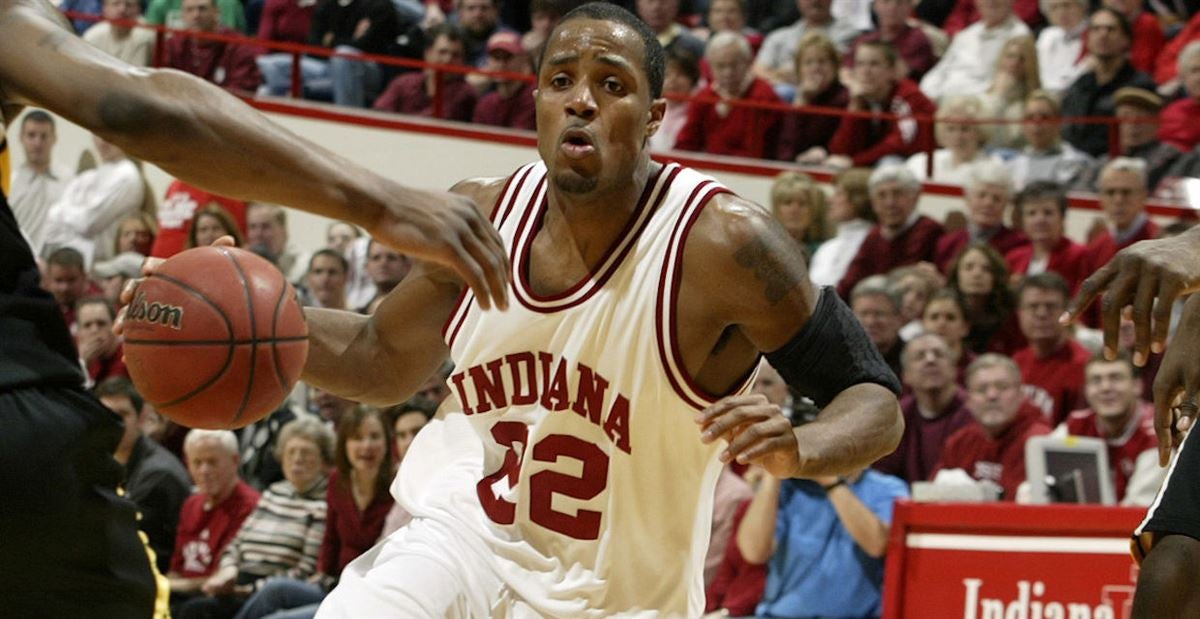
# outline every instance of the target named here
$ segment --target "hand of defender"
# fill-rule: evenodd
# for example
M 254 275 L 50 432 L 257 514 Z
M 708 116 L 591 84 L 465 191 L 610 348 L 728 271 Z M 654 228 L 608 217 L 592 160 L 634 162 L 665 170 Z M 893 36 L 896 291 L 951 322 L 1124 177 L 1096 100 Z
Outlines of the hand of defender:
M 372 236 L 404 254 L 448 266 L 458 273 L 472 290 L 481 307 L 488 310 L 494 305 L 504 310 L 508 305 L 508 284 L 511 280 L 511 267 L 506 250 L 496 230 L 470 199 L 458 194 L 420 191 L 415 202 L 397 205 L 385 212 L 368 230 Z
M 1154 383 L 1155 429 L 1158 439 L 1160 466 L 1167 466 L 1172 448 L 1178 445 L 1183 434 L 1193 426 L 1199 407 L 1197 400 L 1200 389 L 1200 337 L 1200 295 L 1194 295 L 1186 301 L 1181 321 L 1171 344 L 1167 349 Z
M 1123 309 L 1131 306 L 1135 331 L 1134 364 L 1143 366 L 1152 351 L 1159 354 L 1164 350 L 1174 301 L 1181 295 L 1200 290 L 1200 229 L 1194 229 L 1175 237 L 1137 243 L 1123 250 L 1086 280 L 1062 317 L 1064 323 L 1074 320 L 1098 297 L 1102 297 L 1103 331 L 1105 355 L 1111 359 L 1117 355 L 1120 320 Z
M 726 397 L 697 415 L 696 420 L 701 427 L 703 442 L 708 443 L 724 438 L 729 444 L 721 456 L 722 462 L 729 462 L 735 459 L 741 463 L 751 463 L 762 467 L 775 476 L 781 478 L 794 477 L 800 467 L 797 439 L 789 421 L 778 406 L 772 404 L 761 394 Z
M 146 277 L 139 277 L 126 282 L 119 297 L 119 303 L 121 307 L 114 322 L 113 329 L 114 333 L 119 336 L 123 333 L 125 316 L 129 304 L 133 299 L 139 287 Z M 150 276 L 167 259 L 152 257 L 147 257 L 142 264 L 142 276 Z M 218 247 L 223 246 L 233 248 L 236 244 L 234 237 L 225 235 L 218 238 L 212 242 L 211 246 Z

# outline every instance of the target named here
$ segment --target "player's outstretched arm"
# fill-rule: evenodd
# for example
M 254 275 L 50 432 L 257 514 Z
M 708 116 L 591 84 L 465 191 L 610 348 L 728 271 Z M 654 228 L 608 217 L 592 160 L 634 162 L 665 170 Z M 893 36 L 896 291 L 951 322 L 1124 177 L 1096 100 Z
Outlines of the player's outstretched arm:
M 705 267 L 706 277 L 689 279 L 700 287 L 695 291 L 712 300 L 717 324 L 731 325 L 771 362 L 791 387 L 814 399 L 823 410 L 816 420 L 782 435 L 777 419 L 756 413 L 759 408 L 722 400 L 700 415 L 707 441 L 721 436 L 730 442 L 726 455 L 760 463 L 776 476 L 811 477 L 848 474 L 865 467 L 896 448 L 904 428 L 896 396 L 900 385 L 844 303 L 830 290 L 816 291 L 809 281 L 801 249 L 763 208 L 727 194 L 713 199 L 699 219 L 686 246 L 685 268 Z
M 474 289 L 484 307 L 494 300 L 505 305 L 509 266 L 498 235 L 470 201 L 462 196 L 417 190 L 392 182 L 289 132 L 218 87 L 180 71 L 137 69 L 98 51 L 74 35 L 64 19 L 46 0 L 0 0 L 0 99 L 8 121 L 22 103 L 44 107 L 96 133 L 134 156 L 157 164 L 175 176 L 212 191 L 242 199 L 268 201 L 359 224 L 379 240 L 415 257 L 450 266 Z

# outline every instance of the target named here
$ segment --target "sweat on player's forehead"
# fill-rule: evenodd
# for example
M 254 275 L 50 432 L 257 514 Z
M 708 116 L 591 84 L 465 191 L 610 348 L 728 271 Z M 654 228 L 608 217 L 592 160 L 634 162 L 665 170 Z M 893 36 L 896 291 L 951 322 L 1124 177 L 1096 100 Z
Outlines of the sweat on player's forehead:
M 547 46 L 548 64 L 561 55 L 575 56 L 571 60 L 577 59 L 579 50 L 584 50 L 598 44 L 609 49 L 626 50 L 635 49 L 631 44 L 637 42 L 640 46 L 640 39 L 637 33 L 623 24 L 579 18 L 561 23 L 553 33 Z M 629 61 L 620 54 L 604 54 L 628 63 Z M 554 47 L 565 48 L 554 51 Z
M 613 54 L 599 54 L 593 59 L 597 62 L 609 65 L 627 71 L 633 72 L 635 69 L 634 65 L 627 59 L 622 56 Z M 546 65 L 552 67 L 558 67 L 578 62 L 582 56 L 578 52 L 571 50 L 567 50 L 560 53 L 556 53 L 550 56 L 546 61 Z

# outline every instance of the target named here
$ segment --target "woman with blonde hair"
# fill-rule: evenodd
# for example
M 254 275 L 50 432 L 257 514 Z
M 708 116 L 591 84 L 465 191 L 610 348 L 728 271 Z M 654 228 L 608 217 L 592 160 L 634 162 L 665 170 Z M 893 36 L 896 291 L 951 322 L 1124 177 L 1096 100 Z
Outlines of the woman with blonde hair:
M 999 56 L 991 87 L 981 96 L 985 116 L 1010 121 L 994 127 L 988 148 L 1018 149 L 1024 142 L 1019 121 L 1023 119 L 1025 101 L 1029 95 L 1042 88 L 1036 46 L 1031 36 L 1017 36 L 1005 43 Z
M 876 216 L 871 207 L 868 188 L 868 182 L 871 170 L 862 168 L 853 168 L 840 172 L 833 180 L 833 193 L 829 201 L 828 218 L 836 228 L 836 235 L 824 243 L 812 254 L 809 271 L 810 280 L 818 286 L 836 286 L 842 278 L 876 220 Z
M 965 184 L 972 165 L 989 158 L 983 147 L 989 140 L 988 126 L 977 121 L 987 118 L 982 103 L 978 97 L 969 95 L 945 99 L 935 114 L 935 138 L 940 148 L 933 153 L 933 176 L 927 176 L 928 154 L 924 152 L 917 153 L 908 158 L 906 166 L 919 180 L 956 185 Z
M 114 241 L 113 256 L 128 252 L 135 252 L 144 256 L 149 256 L 157 233 L 157 223 L 153 215 L 144 211 L 127 216 L 119 223 Z
M 792 238 L 803 247 L 807 256 L 811 257 L 818 247 L 831 236 L 827 217 L 826 200 L 825 194 L 811 177 L 804 173 L 791 171 L 781 173 L 774 182 L 771 192 L 771 201 L 772 213 Z

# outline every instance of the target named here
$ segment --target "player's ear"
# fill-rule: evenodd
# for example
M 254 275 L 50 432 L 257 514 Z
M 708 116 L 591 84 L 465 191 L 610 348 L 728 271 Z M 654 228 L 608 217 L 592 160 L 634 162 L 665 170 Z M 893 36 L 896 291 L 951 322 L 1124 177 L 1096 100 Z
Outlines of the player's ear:
M 660 128 L 666 109 L 666 100 L 663 98 L 659 98 L 652 101 L 648 113 L 648 122 L 645 135 L 648 138 L 654 135 Z

